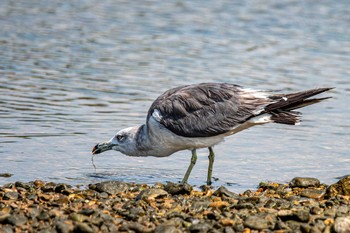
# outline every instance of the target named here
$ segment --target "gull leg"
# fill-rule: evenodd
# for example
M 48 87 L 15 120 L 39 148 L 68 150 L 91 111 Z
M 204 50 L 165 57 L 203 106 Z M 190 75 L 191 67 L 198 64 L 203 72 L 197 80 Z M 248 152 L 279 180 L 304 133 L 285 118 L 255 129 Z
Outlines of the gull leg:
M 215 155 L 212 147 L 208 147 L 209 151 L 209 157 L 208 155 L 209 161 L 208 172 L 207 181 L 207 185 L 211 185 L 212 182 L 211 181 L 213 167 L 214 159 Z
M 191 172 L 193 167 L 195 164 L 197 160 L 197 156 L 196 149 L 193 149 L 192 152 L 191 162 L 182 181 L 182 183 L 187 183 L 187 181 Z

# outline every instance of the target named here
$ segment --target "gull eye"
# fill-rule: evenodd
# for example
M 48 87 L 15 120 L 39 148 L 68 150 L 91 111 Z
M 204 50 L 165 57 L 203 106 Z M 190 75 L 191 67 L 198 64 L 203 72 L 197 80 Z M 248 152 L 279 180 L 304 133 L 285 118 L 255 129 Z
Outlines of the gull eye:
M 119 142 L 121 142 L 125 140 L 126 136 L 124 135 L 117 135 L 116 137 Z

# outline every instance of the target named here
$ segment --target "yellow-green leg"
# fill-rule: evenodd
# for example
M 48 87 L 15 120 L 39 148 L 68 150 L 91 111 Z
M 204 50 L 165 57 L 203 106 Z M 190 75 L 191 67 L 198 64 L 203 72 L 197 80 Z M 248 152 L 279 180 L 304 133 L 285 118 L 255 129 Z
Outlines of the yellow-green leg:
M 193 167 L 195 164 L 197 160 L 197 156 L 196 149 L 193 149 L 192 152 L 191 162 L 182 181 L 182 183 L 187 183 L 188 179 Z
M 212 182 L 211 181 L 213 167 L 214 159 L 215 155 L 212 147 L 208 147 L 209 151 L 209 157 L 208 155 L 209 161 L 208 172 L 207 181 L 207 185 L 211 185 Z

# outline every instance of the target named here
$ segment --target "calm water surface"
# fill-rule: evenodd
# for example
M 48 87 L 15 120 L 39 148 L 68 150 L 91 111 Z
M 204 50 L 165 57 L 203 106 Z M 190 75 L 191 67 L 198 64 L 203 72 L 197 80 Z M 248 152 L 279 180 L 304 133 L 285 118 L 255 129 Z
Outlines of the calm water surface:
M 170 181 L 177 182 L 181 180 L 190 161 L 190 152 L 183 151 L 166 158 L 133 158 L 111 151 L 95 157 L 96 172 L 91 163 L 91 149 L 98 142 L 107 140 L 121 128 L 143 123 L 149 106 L 155 98 L 165 90 L 179 85 L 202 82 L 228 82 L 258 89 L 278 89 L 284 91 L 296 91 L 315 87 L 332 86 L 337 88 L 329 93 L 334 99 L 303 109 L 304 116 L 302 125 L 293 127 L 273 124 L 257 127 L 235 135 L 215 147 L 216 155 L 213 176 L 220 178 L 213 185 L 227 185 L 231 190 L 240 191 L 254 187 L 261 181 L 287 182 L 296 176 L 308 176 L 315 177 L 326 183 L 336 182 L 336 177 L 349 174 L 350 156 L 349 150 L 350 134 L 350 2 L 346 0 L 332 1 L 240 1 L 147 1 L 49 1 L 1 0 L 0 8 L 0 173 L 8 172 L 14 175 L 10 178 L 0 178 L 0 185 L 10 182 L 40 179 L 47 181 L 81 184 L 107 180 L 153 183 Z M 200 150 L 198 161 L 189 180 L 191 184 L 199 186 L 205 183 L 208 162 L 206 150 Z

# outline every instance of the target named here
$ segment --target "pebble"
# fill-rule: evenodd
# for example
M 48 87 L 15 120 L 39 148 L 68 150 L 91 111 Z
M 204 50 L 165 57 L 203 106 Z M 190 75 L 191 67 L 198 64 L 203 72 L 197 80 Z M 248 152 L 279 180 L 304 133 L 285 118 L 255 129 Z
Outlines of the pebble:
M 192 186 L 186 183 L 185 184 L 179 183 L 181 184 L 177 184 L 170 182 L 169 182 L 165 185 L 164 190 L 167 191 L 169 194 L 174 195 L 181 195 L 190 194 L 193 189 Z
M 273 227 L 270 221 L 260 216 L 250 216 L 244 221 L 244 225 L 249 228 L 257 230 L 261 230 L 268 229 L 271 227 Z
M 12 176 L 14 175 L 10 173 L 0 173 L 0 177 L 7 178 L 11 177 Z
M 168 194 L 165 190 L 156 188 L 155 189 L 151 188 L 153 189 L 148 189 L 141 191 L 139 195 L 136 198 L 136 200 L 146 199 L 149 200 L 154 200 L 154 199 L 168 195 Z
M 305 188 L 312 187 L 316 187 L 320 186 L 320 182 L 319 180 L 315 178 L 303 177 L 294 177 L 290 183 L 290 186 L 293 187 Z
M 17 200 L 19 196 L 18 192 L 6 192 L 3 197 L 4 200 Z
M 227 189 L 226 187 L 222 186 L 218 188 L 213 194 L 213 195 L 223 197 L 237 198 L 239 195 L 232 192 Z
M 95 184 L 90 184 L 89 187 L 91 189 L 101 193 L 103 192 L 114 195 L 115 194 L 125 192 L 130 188 L 130 184 L 119 181 L 105 181 L 107 182 L 103 182 Z
M 163 224 L 158 225 L 155 229 L 155 233 L 181 233 L 181 231 L 174 226 L 176 225 Z
M 81 233 L 93 233 L 95 232 L 88 224 L 84 223 L 77 223 L 74 228 L 74 232 Z
M 324 196 L 325 192 L 322 190 L 310 189 L 306 189 L 304 190 L 300 193 L 301 198 L 302 197 L 306 197 L 309 198 L 320 199 Z
M 39 180 L 27 183 L 21 182 L 10 183 L 0 187 L 0 232 L 147 232 L 163 232 L 168 233 L 191 232 L 273 232 L 308 232 L 312 233 L 323 232 L 346 232 L 350 225 L 350 197 L 347 193 L 347 176 L 340 181 L 327 187 L 319 184 L 312 178 L 295 178 L 288 184 L 278 184 L 273 182 L 261 183 L 257 190 L 249 190 L 241 194 L 234 193 L 222 186 L 213 191 L 209 186 L 200 191 L 187 184 L 178 184 L 170 183 L 151 186 L 143 184 L 132 184 L 116 181 L 103 182 L 89 185 L 88 189 L 73 188 L 66 184 L 45 183 Z M 331 188 L 327 195 L 321 195 Z
M 328 198 L 333 197 L 339 195 L 344 195 L 349 196 L 350 194 L 350 176 L 345 176 L 336 183 L 329 186 L 326 190 L 325 197 Z
M 334 231 L 338 233 L 350 233 L 350 218 L 348 217 L 339 217 L 335 219 L 334 226 Z

